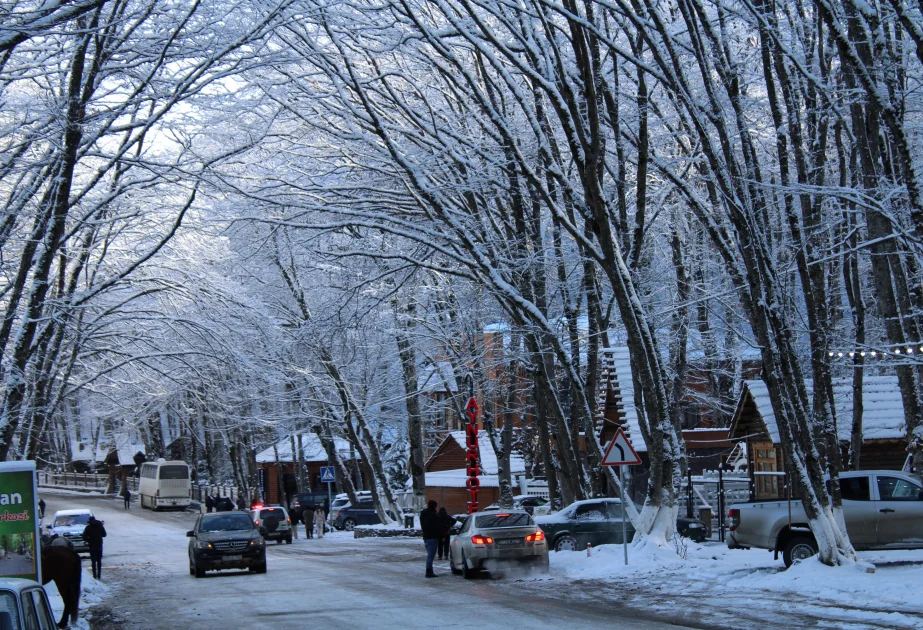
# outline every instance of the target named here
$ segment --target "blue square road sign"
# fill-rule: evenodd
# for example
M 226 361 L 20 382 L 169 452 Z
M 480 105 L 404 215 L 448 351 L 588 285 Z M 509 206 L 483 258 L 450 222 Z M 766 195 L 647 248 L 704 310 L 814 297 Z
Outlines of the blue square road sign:
M 335 483 L 335 471 L 333 466 L 324 466 L 320 468 L 320 478 L 321 482 L 330 483 Z

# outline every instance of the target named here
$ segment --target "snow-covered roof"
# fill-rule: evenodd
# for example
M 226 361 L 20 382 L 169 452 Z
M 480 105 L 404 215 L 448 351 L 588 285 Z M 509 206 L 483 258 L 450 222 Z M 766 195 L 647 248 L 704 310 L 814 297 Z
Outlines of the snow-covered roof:
M 143 454 L 146 453 L 145 445 L 134 441 L 128 436 L 120 435 L 110 438 L 100 439 L 99 443 L 95 445 L 87 442 L 72 440 L 71 445 L 71 461 L 79 461 L 97 463 L 104 463 L 111 452 L 116 452 L 118 460 L 118 465 L 135 466 L 134 456 L 139 452 Z
M 875 439 L 898 439 L 906 436 L 905 416 L 901 395 L 896 376 L 865 376 L 863 380 L 863 436 L 864 440 Z M 844 441 L 850 439 L 853 399 L 852 380 L 847 378 L 833 380 L 834 404 L 837 420 L 837 431 L 839 439 Z M 763 380 L 744 380 L 745 390 L 749 392 L 774 443 L 781 443 L 778 426 L 773 411 L 767 386 Z M 813 389 L 813 382 L 807 379 L 805 383 L 809 396 Z
M 425 472 L 425 485 L 428 487 L 440 487 L 465 488 L 468 478 L 466 469 L 449 470 L 432 472 Z M 485 474 L 478 477 L 480 487 L 499 487 L 498 476 L 495 474 Z
M 610 371 L 610 378 L 618 385 L 618 392 L 621 398 L 618 408 L 626 423 L 625 430 L 634 449 L 639 452 L 646 452 L 647 448 L 640 427 L 637 410 L 634 400 L 634 386 L 628 347 L 619 346 L 602 349 L 607 360 L 605 365 Z
M 327 454 L 319 437 L 313 433 L 304 433 L 301 439 L 304 462 L 327 462 Z M 292 462 L 292 456 L 291 439 L 287 437 L 275 444 L 278 451 L 278 462 Z M 273 447 L 269 447 L 256 455 L 256 462 L 261 463 L 276 463 L 276 454 Z M 352 458 L 349 442 L 345 439 L 336 437 L 334 441 L 336 451 L 347 458 Z M 297 446 L 297 435 L 295 438 Z
M 480 465 L 484 475 L 496 475 L 498 472 L 498 464 L 497 457 L 486 430 L 480 430 L 478 436 L 478 446 L 480 454 Z M 525 464 L 520 454 L 513 450 L 510 456 L 510 474 L 525 473 Z M 466 433 L 463 431 L 453 431 L 449 434 L 463 450 L 467 450 Z
M 458 392 L 458 386 L 451 363 L 446 361 L 439 361 L 422 366 L 418 372 L 418 390 L 424 393 L 443 392 L 448 391 L 454 393 Z

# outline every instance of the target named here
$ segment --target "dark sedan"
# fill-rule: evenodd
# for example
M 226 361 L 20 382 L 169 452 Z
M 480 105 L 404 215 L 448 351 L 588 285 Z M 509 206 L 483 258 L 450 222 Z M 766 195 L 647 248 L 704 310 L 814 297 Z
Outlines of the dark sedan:
M 588 544 L 595 546 L 606 544 L 622 544 L 621 502 L 616 497 L 578 501 L 551 515 L 535 517 L 535 521 L 545 533 L 551 548 L 557 551 L 572 551 L 586 549 Z M 686 536 L 698 542 L 704 540 L 706 530 L 704 524 L 697 519 L 688 519 L 684 517 L 677 520 L 677 529 L 681 535 Z M 635 531 L 626 514 L 625 527 L 628 541 L 632 541 Z
M 259 529 L 245 512 L 222 512 L 201 515 L 197 520 L 194 529 L 186 533 L 189 538 L 189 571 L 196 577 L 204 577 L 207 570 L 236 569 L 248 569 L 252 572 L 265 573 L 267 569 L 265 543 Z

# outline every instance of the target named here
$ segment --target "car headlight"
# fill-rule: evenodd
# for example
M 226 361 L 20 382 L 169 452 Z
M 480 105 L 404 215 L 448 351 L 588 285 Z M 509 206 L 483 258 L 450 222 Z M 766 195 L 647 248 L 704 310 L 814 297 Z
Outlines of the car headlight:
M 705 527 L 703 526 L 705 525 L 698 523 L 691 523 L 688 527 L 691 529 L 696 528 L 696 529 Z
M 251 539 L 250 544 L 251 547 L 256 547 L 263 546 L 265 541 L 261 538 L 258 539 Z
M 213 547 L 212 543 L 208 542 L 198 542 L 197 544 L 197 548 L 200 549 L 213 549 Z

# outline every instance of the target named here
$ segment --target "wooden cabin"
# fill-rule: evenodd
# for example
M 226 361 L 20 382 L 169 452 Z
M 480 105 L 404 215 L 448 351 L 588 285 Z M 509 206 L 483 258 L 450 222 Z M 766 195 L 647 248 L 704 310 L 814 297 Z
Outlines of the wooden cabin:
M 754 499 L 784 498 L 786 465 L 779 432 L 766 383 L 760 379 L 744 381 L 730 430 L 730 440 L 745 443 L 751 482 L 751 494 Z M 865 376 L 863 383 L 863 442 L 860 460 L 860 469 L 900 470 L 907 458 L 907 443 L 903 405 L 896 376 Z M 848 450 L 852 425 L 853 391 L 851 379 L 836 379 L 834 383 L 834 405 L 837 421 L 837 433 L 845 455 Z M 809 380 L 806 384 L 810 396 L 812 384 Z
M 466 513 L 468 500 L 466 463 L 467 457 L 466 435 L 464 431 L 453 431 L 448 434 L 424 466 L 427 501 L 434 500 L 451 514 Z M 497 457 L 486 431 L 480 431 L 478 438 L 479 462 L 480 467 L 478 503 L 482 509 L 499 500 L 498 462 Z M 521 456 L 514 452 L 511 456 L 511 475 L 514 484 L 513 493 L 518 494 L 517 478 L 525 475 L 525 465 Z
M 274 446 L 257 453 L 256 458 L 262 500 L 268 504 L 288 504 L 291 496 L 299 492 L 326 494 L 328 489 L 327 484 L 320 481 L 321 468 L 328 465 L 327 453 L 320 438 L 314 433 L 301 434 L 301 448 L 305 471 L 305 487 L 299 488 L 296 464 L 293 460 L 292 439 L 287 438 L 281 440 Z M 340 438 L 334 438 L 334 446 L 351 471 L 354 484 L 357 490 L 364 489 L 366 481 L 356 463 L 357 456 L 353 453 L 347 440 Z M 339 473 L 337 473 L 338 482 L 332 485 L 331 492 L 335 494 L 342 491 L 339 482 Z M 296 435 L 296 449 L 299 440 Z

